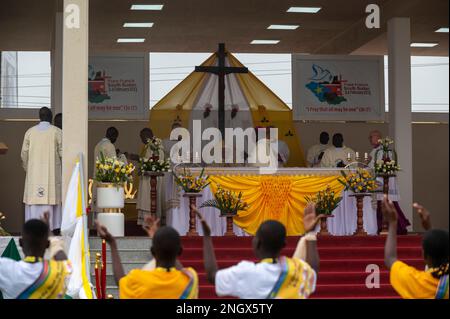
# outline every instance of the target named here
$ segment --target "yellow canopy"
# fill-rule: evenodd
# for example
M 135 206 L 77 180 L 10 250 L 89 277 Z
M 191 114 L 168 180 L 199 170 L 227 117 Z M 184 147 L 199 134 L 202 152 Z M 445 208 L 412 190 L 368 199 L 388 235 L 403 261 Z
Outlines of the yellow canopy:
M 244 74 L 230 74 L 226 76 L 226 90 L 225 105 L 229 110 L 232 105 L 239 104 L 239 110 L 250 111 L 251 113 L 253 127 L 265 127 L 272 126 L 278 128 L 279 139 L 285 141 L 289 148 L 290 154 L 287 166 L 301 167 L 305 165 L 304 155 L 300 145 L 300 140 L 295 129 L 293 121 L 292 110 L 275 94 L 253 74 L 249 72 Z M 157 103 L 150 111 L 150 126 L 157 137 L 168 138 L 170 133 L 172 124 L 179 120 L 184 128 L 190 127 L 191 114 L 193 110 L 201 110 L 205 103 L 211 104 L 213 110 L 218 109 L 217 92 L 217 76 L 207 73 L 193 72 Z M 239 67 L 244 66 L 228 51 L 226 59 L 226 66 Z M 217 65 L 217 54 L 213 54 L 201 66 L 212 66 Z

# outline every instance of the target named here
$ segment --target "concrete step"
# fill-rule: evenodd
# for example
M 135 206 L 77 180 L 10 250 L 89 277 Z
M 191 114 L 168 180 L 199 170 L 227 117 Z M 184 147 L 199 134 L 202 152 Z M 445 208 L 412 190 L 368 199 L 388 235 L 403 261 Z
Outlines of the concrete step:
M 124 262 L 137 262 L 146 263 L 148 262 L 153 258 L 149 249 L 119 249 L 119 255 L 123 263 Z M 98 253 L 102 254 L 102 251 L 98 249 L 90 249 L 91 264 L 95 262 L 96 254 Z M 107 263 L 110 263 L 112 259 L 111 256 L 111 251 L 108 249 L 106 252 L 106 257 Z
M 126 237 L 122 238 L 116 238 L 117 245 L 119 250 L 126 249 L 149 250 L 151 246 L 151 239 L 147 237 Z M 98 237 L 90 237 L 89 241 L 89 245 L 91 250 L 101 250 L 102 246 L 102 240 Z M 109 245 L 107 243 L 107 249 L 109 249 Z

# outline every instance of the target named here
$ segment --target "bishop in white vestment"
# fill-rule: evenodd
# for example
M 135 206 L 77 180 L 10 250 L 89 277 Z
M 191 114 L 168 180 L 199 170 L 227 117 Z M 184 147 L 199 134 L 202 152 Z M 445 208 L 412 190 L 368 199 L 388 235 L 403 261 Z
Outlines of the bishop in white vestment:
M 46 211 L 49 213 L 49 226 L 51 230 L 59 229 L 61 225 L 61 180 L 62 168 L 61 164 L 62 152 L 62 131 L 51 124 L 52 116 L 51 110 L 45 107 L 39 110 L 40 123 L 26 131 L 24 138 L 21 153 L 22 162 L 26 175 L 24 194 L 23 201 L 25 205 L 25 221 L 32 219 L 40 219 Z

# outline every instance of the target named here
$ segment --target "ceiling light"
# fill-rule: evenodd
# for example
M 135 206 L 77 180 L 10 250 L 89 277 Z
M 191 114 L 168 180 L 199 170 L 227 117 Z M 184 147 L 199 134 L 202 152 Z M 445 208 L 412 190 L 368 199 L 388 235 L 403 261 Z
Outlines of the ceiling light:
M 136 5 L 131 5 L 131 10 L 144 10 L 159 11 L 163 9 L 164 5 L 152 5 L 138 4 L 134 4 Z
M 287 12 L 296 13 L 316 13 L 320 11 L 321 9 L 321 7 L 292 7 L 288 9 Z
M 133 23 L 127 22 L 123 24 L 123 27 L 128 28 L 149 28 L 153 27 L 154 23 Z
M 274 30 L 295 30 L 299 28 L 299 25 L 271 25 L 267 28 L 269 29 Z
M 449 33 L 449 28 L 447 28 L 443 27 L 438 29 L 434 32 L 443 33 Z
M 145 38 L 118 38 L 117 41 L 117 43 L 141 43 L 145 42 Z
M 411 43 L 411 47 L 420 48 L 429 48 L 434 47 L 438 45 L 438 43 Z
M 250 43 L 253 44 L 277 44 L 281 41 L 279 40 L 254 40 Z

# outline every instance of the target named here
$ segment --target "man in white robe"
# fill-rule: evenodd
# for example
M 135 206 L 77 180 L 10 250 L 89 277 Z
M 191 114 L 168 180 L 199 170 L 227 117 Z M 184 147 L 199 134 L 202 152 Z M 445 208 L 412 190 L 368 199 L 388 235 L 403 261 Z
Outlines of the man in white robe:
M 320 166 L 324 168 L 340 168 L 344 167 L 349 164 L 348 155 L 350 154 L 351 161 L 355 159 L 355 153 L 352 149 L 345 146 L 344 141 L 343 135 L 341 133 L 333 134 L 333 141 L 332 139 L 333 146 L 327 149 L 324 153 L 321 161 Z
M 320 143 L 312 146 L 308 149 L 307 156 L 307 161 L 309 166 L 312 167 L 319 167 L 322 158 L 326 149 L 329 148 L 329 134 L 326 132 L 322 132 L 320 135 Z
M 137 225 L 145 225 L 145 218 L 151 214 L 151 176 L 139 176 L 139 184 L 136 207 L 138 212 Z M 149 141 L 154 137 L 153 131 L 149 128 L 145 128 L 140 131 L 140 138 L 143 144 L 143 148 L 140 155 L 134 154 L 130 154 L 130 159 L 138 162 L 140 158 L 149 159 L 157 155 L 159 160 L 163 160 L 165 157 L 163 148 L 156 154 L 148 145 Z M 163 177 L 157 177 L 157 215 L 162 216 L 164 200 L 164 188 Z
M 25 221 L 32 219 L 40 219 L 46 211 L 49 213 L 49 225 L 51 230 L 55 230 L 60 229 L 61 223 L 61 180 L 62 168 L 61 164 L 62 152 L 62 131 L 58 128 L 50 124 L 52 120 L 52 113 L 49 108 L 44 107 L 39 110 L 40 123 L 26 131 L 24 138 L 21 153 L 22 162 L 26 175 L 24 194 L 23 201 L 25 205 Z
M 399 203 L 400 198 L 399 193 L 398 182 L 396 177 L 390 177 L 389 180 L 389 199 L 393 202 L 395 207 L 397 211 L 398 218 L 397 229 L 397 234 L 401 235 L 405 235 L 408 231 L 407 227 L 411 225 L 409 220 L 407 219 L 400 206 Z M 383 156 L 382 145 L 380 145 L 380 141 L 383 137 L 381 131 L 375 130 L 370 132 L 369 137 L 369 141 L 372 147 L 369 157 L 370 162 L 368 164 L 370 168 L 374 169 L 375 164 L 378 160 L 382 160 Z M 383 219 L 381 209 L 381 202 L 383 199 L 384 194 L 381 192 L 376 194 L 376 204 L 377 216 L 378 232 L 381 232 L 382 228 L 382 221 Z M 382 191 L 384 181 L 382 177 L 378 177 L 377 179 L 380 185 L 380 191 Z M 389 152 L 388 156 L 392 159 L 393 155 L 392 152 Z

